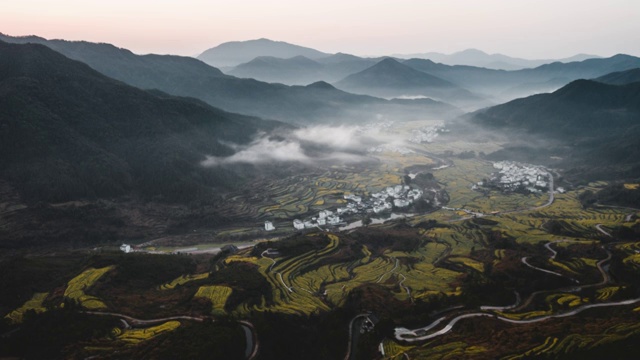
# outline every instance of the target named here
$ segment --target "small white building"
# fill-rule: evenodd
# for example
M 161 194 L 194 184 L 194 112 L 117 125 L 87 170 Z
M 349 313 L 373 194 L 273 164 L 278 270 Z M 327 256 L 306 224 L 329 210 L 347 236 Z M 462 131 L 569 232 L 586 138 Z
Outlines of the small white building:
M 399 208 L 401 208 L 409 206 L 412 202 L 413 201 L 402 199 L 395 199 L 394 201 L 394 205 Z
M 264 226 L 266 231 L 272 231 L 276 229 L 272 222 L 270 221 L 265 221 Z
M 345 195 L 342 197 L 346 200 L 351 200 L 355 202 L 360 203 L 362 200 L 363 199 L 359 196 L 358 196 L 351 194 L 347 194 L 349 195 Z
M 123 244 L 120 246 L 120 250 L 126 253 L 130 253 L 131 251 L 131 246 L 127 244 Z
M 415 190 L 411 190 L 407 193 L 407 197 L 410 198 L 412 198 L 414 201 L 419 199 L 422 195 L 422 191 L 417 189 L 413 189 Z
M 300 220 L 299 219 L 295 219 L 293 222 L 293 224 L 294 228 L 299 230 L 303 230 L 305 227 L 304 223 Z

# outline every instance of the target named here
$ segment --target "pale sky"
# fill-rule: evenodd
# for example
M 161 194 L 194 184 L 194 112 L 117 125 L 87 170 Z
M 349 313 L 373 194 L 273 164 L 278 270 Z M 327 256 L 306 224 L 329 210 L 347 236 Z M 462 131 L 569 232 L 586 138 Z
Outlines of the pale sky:
M 584 53 L 606 56 L 623 53 L 640 56 L 640 0 L 630 0 L 380 0 L 286 0 L 278 1 L 256 0 L 57 0 L 0 0 L 0 32 L 10 35 L 38 35 L 43 37 L 111 43 L 140 54 L 148 53 L 194 55 L 226 41 L 267 38 L 315 48 L 327 52 L 344 52 L 359 55 L 376 55 L 435 51 L 449 53 L 469 48 L 527 58 L 558 58 Z

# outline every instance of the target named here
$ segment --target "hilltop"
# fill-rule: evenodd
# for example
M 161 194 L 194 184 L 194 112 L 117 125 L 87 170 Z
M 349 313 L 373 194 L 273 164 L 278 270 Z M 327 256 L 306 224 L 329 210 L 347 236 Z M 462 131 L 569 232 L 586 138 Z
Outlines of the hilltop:
M 319 59 L 330 55 L 314 49 L 284 42 L 262 38 L 254 40 L 226 42 L 215 47 L 208 49 L 198 56 L 199 59 L 213 66 L 219 67 L 224 66 L 235 66 L 239 64 L 247 62 L 257 57 L 266 56 L 281 58 L 290 58 L 298 56 L 303 56 L 312 59 Z

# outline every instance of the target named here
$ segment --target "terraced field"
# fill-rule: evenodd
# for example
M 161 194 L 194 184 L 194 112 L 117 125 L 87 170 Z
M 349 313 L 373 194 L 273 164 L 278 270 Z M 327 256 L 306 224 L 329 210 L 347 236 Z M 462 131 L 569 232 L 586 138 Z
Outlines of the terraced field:
M 193 297 L 198 297 L 207 299 L 211 301 L 212 305 L 212 313 L 217 314 L 224 313 L 224 307 L 226 303 L 228 298 L 231 294 L 233 290 L 229 287 L 225 286 L 210 285 L 212 286 L 201 286 Z
M 129 329 L 123 330 L 119 328 L 114 328 L 111 334 L 119 340 L 132 345 L 138 344 L 138 343 L 152 339 L 164 333 L 172 331 L 176 329 L 181 325 L 179 321 L 168 321 L 159 325 L 141 329 Z
M 203 273 L 201 274 L 187 275 L 183 275 L 175 279 L 168 283 L 158 286 L 159 290 L 169 290 L 173 289 L 177 286 L 180 286 L 192 281 L 205 279 L 209 277 L 209 273 Z
M 22 323 L 24 314 L 28 311 L 34 311 L 37 313 L 45 312 L 47 310 L 43 305 L 44 301 L 49 295 L 49 293 L 35 293 L 31 299 L 26 302 L 20 307 L 10 312 L 9 314 L 5 315 L 5 318 L 15 324 Z
M 75 301 L 83 307 L 90 310 L 103 309 L 107 307 L 101 300 L 94 296 L 88 295 L 84 292 L 96 283 L 96 281 L 106 273 L 114 269 L 113 265 L 97 269 L 93 268 L 89 268 L 71 280 L 70 280 L 64 293 L 64 297 Z

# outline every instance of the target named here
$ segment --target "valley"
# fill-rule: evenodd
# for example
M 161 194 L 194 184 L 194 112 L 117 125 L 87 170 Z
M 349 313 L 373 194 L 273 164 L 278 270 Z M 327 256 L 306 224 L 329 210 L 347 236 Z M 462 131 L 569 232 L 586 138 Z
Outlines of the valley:
M 559 324 L 565 329 L 591 318 L 592 327 L 611 334 L 611 339 L 633 336 L 640 330 L 632 325 L 638 313 L 632 276 L 637 270 L 636 241 L 617 239 L 616 234 L 637 228 L 638 211 L 624 208 L 583 208 L 579 194 L 608 186 L 602 181 L 574 187 L 551 169 L 547 191 L 535 193 L 516 193 L 497 188 L 476 189 L 475 185 L 495 173 L 494 163 L 468 154 L 469 149 L 481 153 L 500 147 L 500 143 L 466 143 L 462 146 L 447 142 L 448 133 L 427 143 L 404 143 L 409 152 L 374 152 L 365 163 L 331 166 L 273 181 L 255 180 L 230 195 L 220 208 L 225 218 L 235 218 L 235 225 L 196 230 L 199 236 L 171 235 L 132 244 L 135 251 L 125 254 L 109 248 L 79 249 L 69 255 L 63 267 L 73 277 L 72 268 L 100 267 L 100 274 L 82 286 L 78 308 L 91 328 L 96 315 L 125 321 L 86 344 L 66 351 L 92 356 L 118 351 L 132 356 L 182 328 L 190 332 L 198 322 L 211 321 L 214 328 L 221 319 L 245 319 L 253 330 L 247 339 L 257 337 L 256 348 L 236 345 L 243 354 L 261 354 L 274 350 L 263 340 L 265 324 L 256 323 L 266 313 L 276 322 L 294 318 L 338 316 L 339 334 L 352 334 L 329 346 L 334 355 L 355 359 L 366 353 L 387 359 L 471 355 L 480 358 L 514 358 L 546 353 L 559 354 L 573 347 L 578 335 L 557 331 Z M 447 193 L 447 202 L 400 219 L 341 230 L 337 227 L 323 226 L 299 231 L 293 228 L 291 220 L 346 206 L 345 194 L 365 196 L 408 181 L 413 187 L 435 184 Z M 15 323 L 39 320 L 23 315 L 31 312 L 61 312 L 56 307 L 73 299 L 69 292 L 71 284 L 90 276 L 83 273 L 70 280 L 66 291 L 64 282 L 41 285 L 31 299 L 6 316 Z M 539 344 L 525 344 L 515 347 L 500 336 L 487 338 L 480 329 L 489 325 L 507 331 L 542 327 L 547 335 Z M 349 313 L 364 311 L 386 325 L 361 331 L 362 321 L 350 326 Z M 411 122 L 397 128 L 399 135 L 410 138 L 414 131 L 435 122 Z M 581 334 L 580 348 L 601 344 L 609 338 Z M 613 331 L 609 321 L 597 314 L 611 310 L 625 318 Z M 264 231 L 263 220 L 273 221 L 275 231 Z M 373 213 L 344 217 L 347 222 Z M 563 185 L 568 191 L 559 194 L 555 187 Z M 238 245 L 233 250 L 223 250 L 225 245 Z M 156 255 L 176 252 L 189 255 Z M 49 261 L 47 256 L 30 261 Z M 445 314 L 433 310 L 445 308 Z M 327 346 L 323 341 L 313 346 Z
M 2 7 L 0 36 L 0 359 L 192 359 L 265 360 L 634 359 L 640 339 L 640 67 L 638 5 L 612 0 L 605 6 L 541 0 L 533 4 L 495 1 L 425 2 L 255 2 L 153 2 L 53 5 L 25 0 Z

